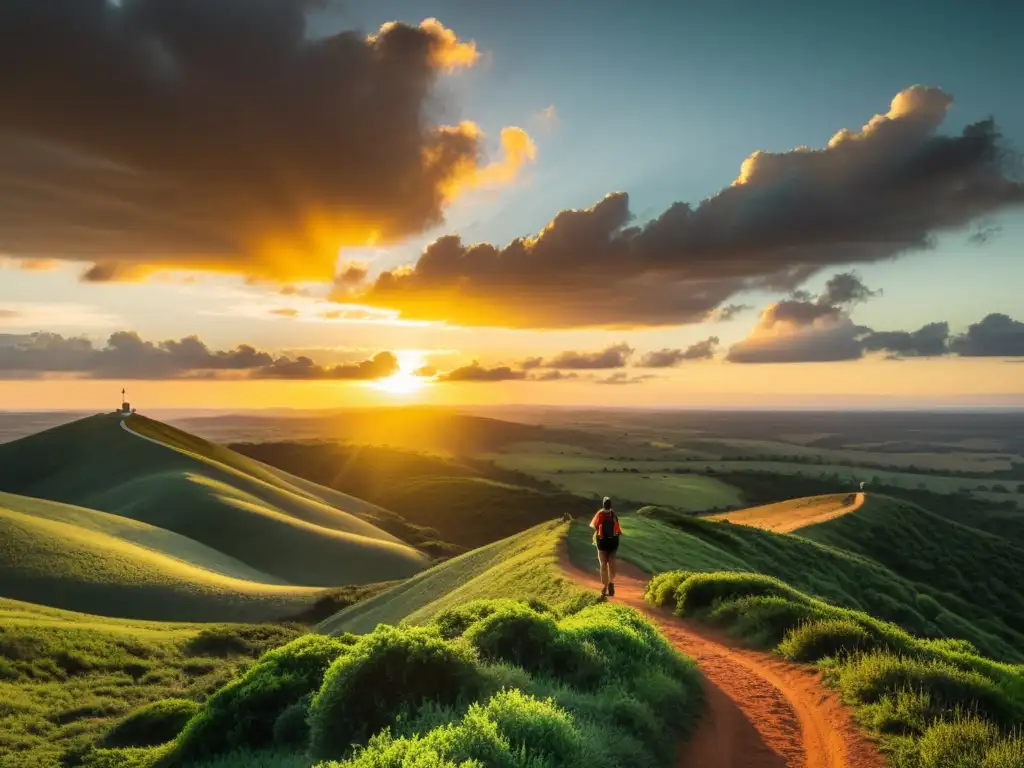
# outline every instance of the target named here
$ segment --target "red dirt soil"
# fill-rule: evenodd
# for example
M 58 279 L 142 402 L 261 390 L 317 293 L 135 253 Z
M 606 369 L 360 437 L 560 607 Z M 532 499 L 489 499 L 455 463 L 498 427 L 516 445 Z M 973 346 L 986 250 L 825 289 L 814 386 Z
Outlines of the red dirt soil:
M 695 660 L 704 676 L 708 709 L 692 738 L 681 747 L 676 766 L 683 768 L 884 768 L 886 763 L 872 742 L 855 728 L 850 711 L 840 703 L 837 693 L 826 689 L 813 669 L 790 664 L 768 653 L 754 650 L 718 631 L 677 617 L 644 601 L 647 575 L 619 559 L 615 598 L 609 600 L 634 607 L 653 621 L 676 649 Z M 565 574 L 584 587 L 600 590 L 599 578 L 573 565 L 564 551 L 561 564 Z

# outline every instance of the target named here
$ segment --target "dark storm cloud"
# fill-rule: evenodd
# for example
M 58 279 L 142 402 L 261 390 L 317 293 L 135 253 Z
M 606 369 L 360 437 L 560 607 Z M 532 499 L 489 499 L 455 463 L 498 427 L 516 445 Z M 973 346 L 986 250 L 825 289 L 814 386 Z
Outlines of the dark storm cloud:
M 294 359 L 280 358 L 267 365 L 252 371 L 251 377 L 259 379 L 312 380 L 374 380 L 388 377 L 398 372 L 399 368 L 397 357 L 392 352 L 380 352 L 371 359 L 356 363 L 327 366 L 317 364 L 310 357 L 300 356 Z
M 957 354 L 967 357 L 1013 357 L 1024 356 L 1024 322 L 1017 321 L 1003 314 L 994 313 L 987 316 L 979 322 L 971 325 L 965 334 L 954 337 L 950 343 L 951 350 Z
M 657 350 L 646 353 L 637 365 L 642 368 L 662 368 L 673 367 L 687 361 L 712 359 L 719 343 L 719 338 L 713 336 L 692 345 L 685 349 L 665 349 Z
M 319 365 L 307 357 L 277 357 L 244 344 L 229 350 L 212 350 L 196 336 L 157 342 L 144 341 L 136 332 L 122 331 L 111 334 L 104 346 L 96 346 L 88 339 L 49 333 L 37 333 L 21 335 L 0 335 L 0 376 L 7 378 L 31 378 L 50 373 L 63 373 L 95 378 L 171 379 L 180 378 L 258 378 L 352 380 L 383 378 L 398 371 L 397 358 L 390 352 L 380 352 L 371 359 L 355 363 L 330 366 Z
M 619 343 L 599 351 L 591 352 L 565 351 L 538 364 L 548 368 L 575 370 L 595 370 L 621 368 L 626 366 L 634 351 L 628 344 Z M 525 362 L 530 364 L 535 363 L 534 358 Z
M 484 367 L 476 361 L 470 364 L 441 374 L 437 380 L 444 382 L 494 382 L 520 380 L 526 379 L 526 372 L 521 370 L 515 370 L 508 366 L 498 366 L 491 368 Z
M 949 324 L 943 321 L 928 324 L 915 331 L 882 331 L 869 333 L 860 340 L 865 351 L 885 351 L 896 357 L 926 357 L 941 356 L 949 353 L 948 343 L 949 339 Z
M 481 167 L 483 137 L 476 125 L 439 126 L 430 119 L 440 111 L 432 88 L 440 72 L 471 65 L 478 53 L 434 19 L 417 26 L 387 24 L 371 37 L 351 30 L 315 40 L 307 36 L 306 12 L 321 3 L 303 0 L 1 0 L 0 13 L 0 251 L 18 257 L 48 257 L 85 262 L 87 280 L 133 279 L 156 267 L 212 269 L 282 279 L 331 281 L 339 246 L 391 241 L 441 222 L 444 204 L 462 187 L 504 180 L 534 152 L 528 137 L 519 128 L 502 131 L 503 160 Z
M 402 310 L 406 317 L 508 327 L 637 326 L 697 322 L 739 292 L 752 288 L 793 289 L 819 270 L 839 265 L 872 263 L 929 247 L 936 233 L 967 226 L 976 219 L 1024 201 L 1024 185 L 1009 176 L 1012 158 L 1003 150 L 996 126 L 988 120 L 968 125 L 959 136 L 936 133 L 953 99 L 938 88 L 915 86 L 897 94 L 887 115 L 878 115 L 859 131 L 840 130 L 823 149 L 754 153 L 745 161 L 735 182 L 696 206 L 677 202 L 651 222 L 635 224 L 626 193 L 613 193 L 586 210 L 563 210 L 535 237 L 517 239 L 502 248 L 489 244 L 465 245 L 458 236 L 444 236 L 428 247 L 411 270 L 382 273 L 363 300 Z

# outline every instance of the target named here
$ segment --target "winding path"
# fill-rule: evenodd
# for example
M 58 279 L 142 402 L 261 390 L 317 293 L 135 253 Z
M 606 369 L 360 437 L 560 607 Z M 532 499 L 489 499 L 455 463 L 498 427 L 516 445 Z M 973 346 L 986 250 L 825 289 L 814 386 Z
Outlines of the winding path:
M 814 669 L 790 664 L 766 652 L 752 650 L 717 630 L 684 620 L 646 603 L 643 599 L 647 577 L 637 569 L 620 561 L 614 601 L 636 608 L 652 619 L 675 648 L 695 660 L 705 678 L 708 709 L 692 738 L 681 747 L 677 762 L 679 768 L 881 768 L 887 765 L 871 741 L 854 727 L 850 711 L 839 702 L 838 694 L 823 687 Z M 601 589 L 597 577 L 573 565 L 563 550 L 562 569 L 570 578 L 588 588 Z

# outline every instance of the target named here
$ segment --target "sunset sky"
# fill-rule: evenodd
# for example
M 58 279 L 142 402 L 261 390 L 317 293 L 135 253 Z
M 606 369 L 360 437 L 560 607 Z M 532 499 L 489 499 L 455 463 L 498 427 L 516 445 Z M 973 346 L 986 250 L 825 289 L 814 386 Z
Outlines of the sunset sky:
M 0 409 L 103 408 L 126 386 L 138 407 L 334 407 L 382 403 L 530 403 L 665 406 L 1024 404 L 1024 101 L 1019 99 L 1024 8 L 996 2 L 718 3 L 360 2 L 128 0 L 69 4 L 0 1 L 0 301 Z

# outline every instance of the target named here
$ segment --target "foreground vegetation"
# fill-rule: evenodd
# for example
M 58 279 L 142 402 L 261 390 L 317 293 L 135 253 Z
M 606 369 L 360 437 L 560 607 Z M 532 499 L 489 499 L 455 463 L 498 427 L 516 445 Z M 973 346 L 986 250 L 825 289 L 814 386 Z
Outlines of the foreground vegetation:
M 169 717 L 181 717 L 182 707 L 195 708 L 251 664 L 255 657 L 300 635 L 304 630 L 296 625 L 172 624 L 97 617 L 0 599 L 0 768 L 73 766 L 97 744 L 118 743 L 145 719 L 153 719 L 158 730 Z M 134 716 L 135 725 L 118 724 L 134 712 L 146 712 L 150 714 Z
M 755 573 L 668 571 L 651 579 L 646 598 L 655 605 L 671 607 L 677 615 L 711 621 L 792 661 L 818 664 L 824 671 L 826 682 L 841 691 L 845 701 L 855 707 L 860 724 L 879 736 L 881 747 L 899 768 L 951 768 L 955 766 L 986 768 L 1020 768 L 1024 763 L 1024 739 L 1018 729 L 1024 717 L 1024 667 L 995 662 L 980 655 L 968 641 L 921 639 L 863 612 L 841 608 L 797 590 L 780 580 Z
M 437 566 L 404 591 L 401 584 L 365 602 L 401 626 L 379 625 L 370 634 L 301 635 L 297 626 L 177 625 L 104 619 L 8 602 L 0 632 L 0 751 L 2 768 L 25 765 L 148 768 L 194 765 L 209 768 L 308 768 L 312 765 L 376 768 L 411 765 L 442 768 L 474 764 L 512 768 L 572 766 L 667 766 L 700 712 L 703 692 L 694 663 L 678 655 L 648 622 L 631 609 L 600 603 L 558 575 L 553 565 L 565 524 L 548 524 L 490 548 L 481 559 L 467 555 Z M 328 623 L 343 627 L 359 616 L 359 603 Z

